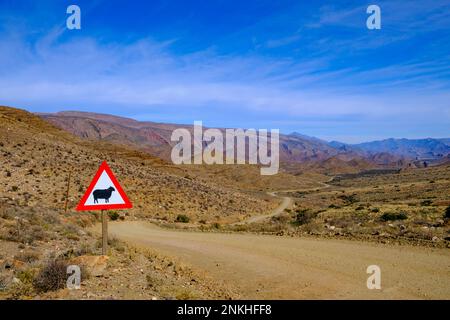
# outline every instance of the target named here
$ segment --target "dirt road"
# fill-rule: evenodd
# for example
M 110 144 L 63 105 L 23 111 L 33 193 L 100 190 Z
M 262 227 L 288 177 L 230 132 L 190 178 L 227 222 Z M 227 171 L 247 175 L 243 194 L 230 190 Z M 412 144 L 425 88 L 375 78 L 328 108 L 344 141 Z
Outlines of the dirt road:
M 450 250 L 370 244 L 353 241 L 309 239 L 243 234 L 208 233 L 167 230 L 142 222 L 118 222 L 110 224 L 110 233 L 131 243 L 155 249 L 169 255 L 174 256 L 196 269 L 203 270 L 213 277 L 222 280 L 238 289 L 244 299 L 328 299 L 332 298 L 343 299 L 355 298 L 368 299 L 396 299 L 425 298 L 450 299 Z M 376 264 L 381 268 L 381 290 L 369 290 L 366 285 L 367 277 L 366 270 L 368 266 Z
M 234 225 L 241 225 L 239 224 L 262 222 L 267 219 L 281 214 L 284 210 L 291 207 L 293 203 L 293 199 L 288 196 L 279 196 L 278 193 L 282 193 L 302 191 L 302 192 L 328 188 L 332 187 L 327 183 L 332 181 L 332 178 L 326 182 L 313 181 L 321 186 L 319 187 L 304 189 L 299 189 L 287 190 L 267 192 L 268 195 L 282 199 L 282 201 L 278 207 L 274 209 L 271 213 L 265 215 L 261 215 L 253 216 L 243 221 L 234 223 Z
M 271 217 L 276 216 L 282 213 L 285 209 L 290 207 L 291 206 L 293 202 L 292 198 L 285 196 L 287 197 L 282 197 L 282 201 L 278 207 L 273 210 L 270 214 L 265 215 L 253 216 L 241 222 L 235 223 L 237 224 L 250 223 L 260 222 Z M 274 197 L 280 197 L 274 192 L 268 192 L 268 194 Z

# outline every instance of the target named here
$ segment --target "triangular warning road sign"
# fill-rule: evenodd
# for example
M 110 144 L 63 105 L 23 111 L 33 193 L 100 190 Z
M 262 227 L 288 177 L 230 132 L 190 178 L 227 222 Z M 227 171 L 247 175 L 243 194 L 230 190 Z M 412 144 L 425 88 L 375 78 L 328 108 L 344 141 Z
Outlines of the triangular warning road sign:
M 106 162 L 105 160 L 99 168 L 88 188 L 78 205 L 76 210 L 80 211 L 85 210 L 99 210 L 116 209 L 133 208 L 131 203 Z

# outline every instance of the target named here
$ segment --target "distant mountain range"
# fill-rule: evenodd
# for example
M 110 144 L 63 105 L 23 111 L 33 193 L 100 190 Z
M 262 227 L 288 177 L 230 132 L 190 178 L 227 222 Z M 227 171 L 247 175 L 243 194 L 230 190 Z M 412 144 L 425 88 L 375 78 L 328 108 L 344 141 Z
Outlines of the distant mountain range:
M 381 153 L 391 153 L 389 154 L 400 156 L 411 159 L 435 159 L 442 158 L 450 154 L 450 139 L 447 138 L 439 139 L 428 138 L 424 139 L 395 139 L 391 138 L 384 140 L 360 143 L 358 144 L 346 144 L 334 141 L 330 142 L 329 145 L 335 148 L 348 150 L 352 150 L 358 152 L 364 152 L 372 154 Z
M 391 139 L 355 144 L 347 144 L 335 141 L 329 142 L 295 132 L 287 135 L 280 135 L 280 161 L 288 168 L 295 170 L 309 169 L 327 172 L 356 172 L 362 170 L 379 167 L 400 167 L 409 165 L 420 166 L 417 160 L 424 159 L 431 161 L 437 161 L 446 160 L 450 154 L 450 138 L 442 139 Z M 182 127 L 192 130 L 192 125 L 183 125 L 145 121 L 138 121 L 128 118 L 104 114 L 72 111 L 54 113 L 43 113 L 39 114 L 42 118 L 63 129 L 83 138 L 101 140 L 129 146 L 139 149 L 166 160 L 170 160 L 170 153 L 174 143 L 170 139 L 173 130 Z

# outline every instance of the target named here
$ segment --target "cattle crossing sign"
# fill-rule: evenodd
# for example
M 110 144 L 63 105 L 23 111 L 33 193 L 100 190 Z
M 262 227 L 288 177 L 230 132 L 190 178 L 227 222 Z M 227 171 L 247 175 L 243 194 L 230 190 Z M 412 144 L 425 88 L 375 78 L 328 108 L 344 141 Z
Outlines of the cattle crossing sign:
M 97 210 L 120 209 L 133 208 L 131 203 L 106 162 L 105 160 L 101 165 L 88 188 L 75 210 L 81 211 L 86 210 Z

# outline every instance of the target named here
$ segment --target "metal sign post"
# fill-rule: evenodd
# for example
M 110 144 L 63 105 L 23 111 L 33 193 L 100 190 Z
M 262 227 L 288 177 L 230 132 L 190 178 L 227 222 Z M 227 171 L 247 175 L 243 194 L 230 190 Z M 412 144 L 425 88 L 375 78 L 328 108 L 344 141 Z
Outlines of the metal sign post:
M 101 210 L 102 218 L 102 255 L 107 255 L 108 237 L 108 222 L 107 215 L 105 211 L 106 210 Z

